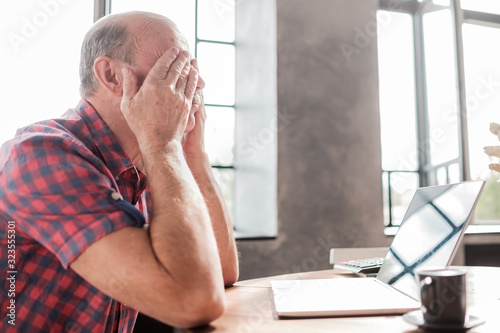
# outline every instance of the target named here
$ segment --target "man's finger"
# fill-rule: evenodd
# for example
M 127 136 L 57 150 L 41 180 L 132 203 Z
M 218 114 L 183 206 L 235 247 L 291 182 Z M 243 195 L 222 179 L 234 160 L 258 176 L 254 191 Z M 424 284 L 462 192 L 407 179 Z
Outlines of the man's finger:
M 186 90 L 186 87 L 191 69 L 191 66 L 189 62 L 186 62 L 186 63 L 181 73 L 176 85 L 177 90 L 183 92 Z
M 198 73 L 196 69 L 192 68 L 188 75 L 187 82 L 185 89 L 185 95 L 188 100 L 191 101 L 195 98 L 194 97 L 196 91 L 198 80 Z
M 187 62 L 189 65 L 189 53 L 186 51 L 181 51 L 178 56 L 171 65 L 165 78 L 165 83 L 174 87 L 176 87 L 178 82 L 179 78 L 181 75 L 186 64 Z
M 196 58 L 191 60 L 191 64 L 199 73 L 199 68 L 198 61 Z
M 122 111 L 127 108 L 130 102 L 136 94 L 138 90 L 137 78 L 131 69 L 127 67 L 123 67 L 122 70 L 123 80 L 122 87 L 123 91 L 122 92 L 122 96 L 121 107 Z
M 153 80 L 158 81 L 165 80 L 171 68 L 173 63 L 178 59 L 179 51 L 178 47 L 173 47 L 165 52 L 158 60 L 150 71 L 146 80 Z
M 204 100 L 202 91 L 198 90 L 196 90 L 193 99 L 193 103 L 196 104 L 200 105 L 204 103 Z

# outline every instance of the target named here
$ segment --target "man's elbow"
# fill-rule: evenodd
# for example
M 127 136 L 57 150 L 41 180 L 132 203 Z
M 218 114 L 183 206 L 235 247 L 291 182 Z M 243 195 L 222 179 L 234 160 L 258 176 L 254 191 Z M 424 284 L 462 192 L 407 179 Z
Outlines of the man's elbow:
M 227 287 L 231 286 L 238 281 L 239 275 L 239 270 L 237 265 L 231 269 L 228 269 L 228 270 L 224 272 L 224 285 Z
M 182 308 L 184 309 L 178 323 L 175 325 L 179 328 L 191 328 L 206 325 L 218 318 L 224 313 L 225 307 L 225 297 L 223 289 L 222 292 L 216 291 L 203 296 L 197 295 L 192 295 Z

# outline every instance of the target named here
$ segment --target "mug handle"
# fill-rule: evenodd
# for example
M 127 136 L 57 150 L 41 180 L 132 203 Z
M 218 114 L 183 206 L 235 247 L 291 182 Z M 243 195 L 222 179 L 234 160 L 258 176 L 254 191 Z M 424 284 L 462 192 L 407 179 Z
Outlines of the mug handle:
M 420 286 L 421 298 L 422 310 L 424 313 L 428 310 L 422 305 L 424 304 L 428 304 L 427 299 L 431 296 L 428 290 L 432 290 L 431 286 L 433 282 L 432 278 L 428 276 L 429 277 L 426 277 L 420 281 Z

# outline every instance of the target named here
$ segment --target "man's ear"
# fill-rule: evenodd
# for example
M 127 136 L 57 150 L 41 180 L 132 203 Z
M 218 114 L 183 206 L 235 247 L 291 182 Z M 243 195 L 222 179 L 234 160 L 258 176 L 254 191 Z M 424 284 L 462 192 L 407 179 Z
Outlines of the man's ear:
M 121 70 L 122 66 L 120 62 L 116 61 L 116 60 L 106 56 L 98 57 L 94 63 L 94 71 L 97 78 L 102 88 L 109 92 L 117 97 L 122 97 L 123 93 L 123 76 Z

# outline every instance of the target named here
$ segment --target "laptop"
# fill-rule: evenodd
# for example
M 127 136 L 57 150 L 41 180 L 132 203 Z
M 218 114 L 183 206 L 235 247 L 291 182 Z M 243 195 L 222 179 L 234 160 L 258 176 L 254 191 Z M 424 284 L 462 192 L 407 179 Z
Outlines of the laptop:
M 484 181 L 470 181 L 461 183 L 427 187 L 417 189 L 381 267 L 376 277 L 356 278 L 341 278 L 306 280 L 287 280 L 271 281 L 274 303 L 277 314 L 281 317 L 309 317 L 400 314 L 420 308 L 419 291 L 414 272 L 418 267 L 446 267 L 451 263 L 466 229 L 472 217 L 474 209 L 484 186 Z

